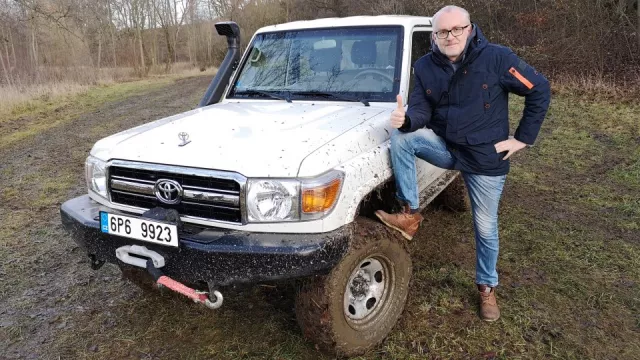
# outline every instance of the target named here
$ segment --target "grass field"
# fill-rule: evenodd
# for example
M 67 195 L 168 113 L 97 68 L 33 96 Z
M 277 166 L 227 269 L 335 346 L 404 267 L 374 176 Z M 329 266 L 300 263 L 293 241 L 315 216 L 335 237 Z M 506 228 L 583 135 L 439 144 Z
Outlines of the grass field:
M 503 318 L 490 325 L 479 320 L 473 283 L 475 256 L 470 213 L 454 213 L 435 208 L 425 210 L 426 221 L 410 246 L 414 272 L 407 308 L 395 329 L 381 345 L 360 359 L 640 359 L 640 104 L 588 99 L 565 89 L 554 93 L 551 107 L 537 145 L 514 156 L 500 211 L 501 254 L 498 264 L 501 284 L 497 292 Z M 286 286 L 231 289 L 225 292 L 225 306 L 214 312 L 170 294 L 144 293 L 120 278 L 119 270 L 110 264 L 97 271 L 91 270 L 84 254 L 61 228 L 58 207 L 65 199 L 85 193 L 83 162 L 94 141 L 114 132 L 195 107 L 211 77 L 165 78 L 93 88 L 78 95 L 34 102 L 0 117 L 0 357 L 58 359 L 326 359 L 302 336 L 295 322 L 290 288 Z M 513 98 L 510 113 L 515 126 L 523 106 L 522 99 Z

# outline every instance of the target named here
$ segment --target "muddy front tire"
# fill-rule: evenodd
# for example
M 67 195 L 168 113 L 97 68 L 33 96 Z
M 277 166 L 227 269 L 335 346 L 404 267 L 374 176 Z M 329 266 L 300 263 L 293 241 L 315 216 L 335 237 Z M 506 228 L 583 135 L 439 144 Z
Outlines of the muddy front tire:
M 363 353 L 379 344 L 390 332 L 401 315 L 406 302 L 412 269 L 412 263 L 403 239 L 380 223 L 364 218 L 357 218 L 351 247 L 347 254 L 335 268 L 326 276 L 319 276 L 306 280 L 297 293 L 295 305 L 296 317 L 305 337 L 314 342 L 325 351 L 342 356 L 355 356 Z

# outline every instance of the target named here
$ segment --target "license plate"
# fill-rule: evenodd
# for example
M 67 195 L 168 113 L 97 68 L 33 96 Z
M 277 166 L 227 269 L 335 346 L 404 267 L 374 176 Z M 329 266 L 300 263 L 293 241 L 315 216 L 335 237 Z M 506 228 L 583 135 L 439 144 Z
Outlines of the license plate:
M 101 232 L 121 236 L 167 246 L 178 247 L 178 235 L 177 226 L 175 225 L 139 218 L 112 214 L 105 212 L 100 212 Z

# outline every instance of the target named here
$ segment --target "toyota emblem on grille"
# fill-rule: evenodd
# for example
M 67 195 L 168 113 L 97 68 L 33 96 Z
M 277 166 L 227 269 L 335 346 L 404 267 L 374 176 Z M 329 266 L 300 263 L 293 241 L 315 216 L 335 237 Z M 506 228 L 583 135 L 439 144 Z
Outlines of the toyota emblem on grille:
M 162 202 L 166 204 L 177 204 L 181 201 L 183 193 L 183 189 L 179 183 L 173 180 L 165 179 L 161 179 L 156 182 L 154 189 L 154 192 L 157 198 Z

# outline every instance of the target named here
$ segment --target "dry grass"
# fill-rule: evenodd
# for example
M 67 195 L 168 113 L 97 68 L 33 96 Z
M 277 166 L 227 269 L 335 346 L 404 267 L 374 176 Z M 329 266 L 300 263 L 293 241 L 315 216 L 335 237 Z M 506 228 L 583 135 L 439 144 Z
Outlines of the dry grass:
M 47 102 L 63 96 L 70 96 L 83 93 L 93 87 L 131 81 L 140 79 L 133 68 L 106 68 L 96 69 L 91 67 L 80 66 L 72 68 L 64 67 L 42 67 L 37 74 L 27 75 L 17 78 L 12 85 L 0 85 L 0 121 L 9 114 L 31 108 L 41 101 Z M 176 76 L 185 77 L 206 74 L 215 73 L 216 67 L 204 70 L 185 62 L 175 64 L 167 71 L 164 64 L 150 66 L 148 77 L 169 76 Z
M 20 88 L 13 86 L 4 86 L 0 87 L 0 97 L 2 100 L 0 103 L 0 114 L 5 114 L 10 113 L 15 109 L 19 107 L 31 107 L 31 104 L 39 100 L 47 100 L 64 95 L 74 95 L 86 91 L 90 86 L 86 84 L 82 84 L 65 82 L 50 83 L 37 85 L 24 86 Z
M 552 90 L 556 93 L 567 95 L 577 95 L 598 101 L 609 100 L 635 103 L 640 96 L 640 74 L 631 73 L 629 76 L 617 81 L 609 77 L 602 74 L 590 75 L 580 75 L 566 74 L 554 76 L 552 83 Z

